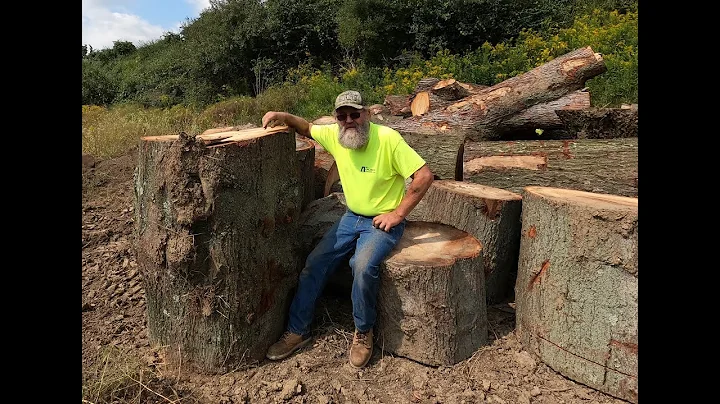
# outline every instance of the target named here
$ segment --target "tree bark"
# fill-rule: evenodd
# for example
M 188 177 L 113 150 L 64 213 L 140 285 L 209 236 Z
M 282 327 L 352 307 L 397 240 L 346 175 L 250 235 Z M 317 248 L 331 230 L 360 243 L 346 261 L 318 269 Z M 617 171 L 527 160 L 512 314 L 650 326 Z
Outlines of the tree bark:
M 534 105 L 515 114 L 509 116 L 502 121 L 502 124 L 497 126 L 497 133 L 489 136 L 493 138 L 502 138 L 503 134 L 523 130 L 544 129 L 542 130 L 563 128 L 565 125 L 559 116 L 558 110 L 568 110 L 577 111 L 587 109 L 591 107 L 590 93 L 586 91 L 574 91 L 555 100 Z
M 577 138 L 584 139 L 600 139 L 615 138 L 638 137 L 638 110 L 636 106 L 635 108 L 592 108 L 576 110 L 566 110 L 557 112 L 558 118 L 568 130 L 576 133 Z
M 447 225 L 423 222 L 408 222 L 403 237 L 382 265 L 381 282 L 377 306 L 378 312 L 376 328 L 378 344 L 384 350 L 429 365 L 453 365 L 469 357 L 480 347 L 486 344 L 488 330 L 481 245 L 472 235 Z
M 585 81 L 607 71 L 601 55 L 596 53 L 588 46 L 568 53 L 529 71 L 482 90 L 443 109 L 430 111 L 424 115 L 407 118 L 392 124 L 393 128 L 404 134 L 408 132 L 417 132 L 421 128 L 432 131 L 439 137 L 438 142 L 442 140 L 440 136 L 444 130 L 458 131 L 472 140 L 485 140 L 497 132 L 497 128 L 504 118 L 537 104 L 551 101 L 584 87 Z
M 624 400 L 637 404 L 638 341 L 638 199 L 633 198 L 546 187 L 527 187 L 523 193 L 522 230 L 516 288 L 516 332 L 525 349 L 534 354 L 556 371 L 571 379 Z
M 297 169 L 297 174 L 302 186 L 301 195 L 302 195 L 301 210 L 305 209 L 306 206 L 315 199 L 315 145 L 308 138 L 295 134 L 296 144 L 296 160 L 298 164 Z
M 480 241 L 482 249 L 486 296 L 487 303 L 492 305 L 513 300 L 513 296 L 517 270 L 517 257 L 519 248 L 520 232 L 521 195 L 497 188 L 466 182 L 447 180 L 434 181 L 423 198 L 407 217 L 408 220 L 434 222 L 452 226 L 470 234 Z
M 137 260 L 143 277 L 147 300 L 148 335 L 153 344 L 166 347 L 167 360 L 201 373 L 223 373 L 242 363 L 262 359 L 268 347 L 283 331 L 291 290 L 296 286 L 299 264 L 294 242 L 302 195 L 296 160 L 297 153 L 294 132 L 283 127 L 270 130 L 257 129 L 209 134 L 205 136 L 190 137 L 185 134 L 143 138 L 139 151 L 135 181 L 135 246 Z
M 401 134 L 407 143 L 425 160 L 436 179 L 444 179 L 455 180 L 462 173 L 459 169 L 463 160 L 463 146 L 465 141 L 465 137 L 463 133 L 449 130 L 440 132 L 431 129 L 419 127 L 414 130 L 407 130 Z
M 543 186 L 574 189 L 583 191 L 634 197 L 638 196 L 638 138 L 598 140 L 592 139 L 562 140 L 525 140 L 509 142 L 493 141 L 474 142 L 468 141 L 464 148 L 463 180 L 503 189 L 522 194 L 525 186 Z

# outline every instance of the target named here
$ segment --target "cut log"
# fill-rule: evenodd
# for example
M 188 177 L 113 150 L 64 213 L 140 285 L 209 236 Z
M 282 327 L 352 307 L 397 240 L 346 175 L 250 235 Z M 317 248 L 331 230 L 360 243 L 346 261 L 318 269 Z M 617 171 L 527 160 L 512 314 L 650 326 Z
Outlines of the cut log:
M 457 177 L 462 173 L 463 150 L 465 139 L 464 133 L 450 130 L 438 131 L 430 129 L 420 127 L 413 131 L 406 131 L 401 134 L 405 141 L 410 146 L 425 160 L 436 179 L 447 179 L 451 180 L 462 179 Z
M 471 87 L 465 84 L 458 82 L 454 79 L 448 79 L 446 80 L 441 80 L 432 87 L 432 93 L 438 97 L 445 100 L 457 100 L 471 95 L 470 91 Z
M 489 141 L 479 142 L 468 141 L 464 148 L 464 160 L 463 180 L 503 189 L 522 194 L 525 186 L 541 186 L 574 189 L 583 191 L 633 197 L 638 196 L 638 143 L 637 138 L 616 139 L 552 140 L 527 140 L 508 142 Z
M 296 161 L 297 152 L 294 132 L 286 127 L 261 128 L 191 137 L 184 134 L 142 138 L 134 182 L 135 196 L 135 254 L 143 279 L 146 294 L 148 336 L 153 345 L 166 347 L 166 361 L 199 373 L 223 373 L 243 363 L 263 359 L 268 346 L 284 331 L 285 318 L 300 267 L 294 243 L 302 196 Z
M 301 211 L 312 201 L 315 200 L 315 188 L 314 184 L 315 180 L 315 145 L 308 138 L 295 134 L 296 146 L 296 160 L 298 164 L 297 169 L 298 171 L 297 175 L 300 180 L 302 200 L 301 205 Z
M 545 187 L 527 187 L 523 192 L 522 231 L 516 287 L 516 332 L 525 349 L 534 354 L 554 370 L 573 380 L 623 400 L 637 403 L 638 339 L 638 199 L 619 196 Z
M 446 129 L 460 132 L 473 141 L 485 140 L 497 132 L 497 127 L 508 117 L 534 105 L 555 100 L 584 87 L 587 80 L 605 72 L 607 68 L 601 55 L 595 52 L 589 47 L 584 47 L 558 57 L 529 71 L 482 90 L 441 110 L 432 109 L 424 115 L 411 117 L 393 123 L 392 127 L 402 134 L 416 132 L 420 130 L 433 131 L 438 135 L 437 144 L 442 141 L 441 135 Z
M 488 331 L 481 243 L 468 233 L 443 224 L 423 222 L 408 222 L 401 240 L 382 265 L 380 292 L 378 296 L 376 332 L 379 346 L 385 351 L 433 366 L 441 365 L 450 366 L 470 357 L 477 349 L 486 344 Z
M 412 102 L 418 93 L 424 92 L 429 95 L 429 109 L 443 109 L 451 105 L 464 98 L 477 93 L 488 86 L 469 83 L 462 83 L 452 79 L 440 80 L 436 78 L 424 78 L 419 81 L 414 90 L 413 94 L 408 97 Z
M 636 106 L 635 108 L 592 108 L 577 110 L 569 110 L 557 111 L 557 115 L 566 128 L 576 134 L 577 138 L 582 139 L 601 139 L 634 137 L 638 137 L 638 110 Z
M 206 135 L 208 135 L 226 132 L 237 131 L 255 128 L 258 128 L 254 124 L 248 123 L 249 124 L 242 125 L 228 126 L 212 128 L 206 130 L 201 133 L 201 138 Z
M 430 103 L 429 96 L 427 92 L 421 92 L 416 94 L 411 103 L 411 111 L 413 116 L 419 116 L 424 114 L 428 111 L 430 107 Z
M 385 97 L 384 104 L 388 109 L 391 115 L 407 117 L 413 115 L 410 106 L 410 95 L 389 95 Z
M 509 116 L 503 120 L 501 125 L 498 125 L 496 129 L 497 133 L 488 136 L 491 138 L 501 139 L 507 133 L 522 131 L 533 131 L 536 129 L 543 129 L 543 130 L 564 128 L 566 124 L 560 119 L 557 110 L 571 110 L 576 111 L 591 108 L 591 104 L 590 93 L 586 91 L 575 91 L 555 100 L 534 105 L 515 114 Z
M 433 182 L 423 198 L 407 217 L 408 220 L 434 222 L 449 225 L 466 232 L 478 239 L 482 245 L 483 263 L 485 278 L 486 301 L 489 305 L 513 301 L 517 269 L 517 257 L 519 248 L 520 234 L 521 195 L 501 189 L 467 182 L 447 180 L 438 180 Z
M 560 110 L 582 110 L 591 108 L 590 94 L 585 88 L 568 94 L 555 100 L 537 104 L 522 110 L 503 119 L 502 123 L 495 126 L 494 131 L 487 134 L 487 138 L 496 140 L 523 137 L 529 139 L 537 139 L 536 129 L 547 131 L 555 129 L 564 129 L 566 126 L 555 111 Z M 429 109 L 442 109 L 456 102 L 458 99 L 445 100 L 429 92 Z M 373 122 L 389 125 L 403 118 L 398 116 L 392 116 L 382 121 Z M 431 81 L 423 83 L 422 87 L 432 89 L 429 83 L 440 82 L 436 79 L 422 79 Z M 475 93 L 486 86 L 473 85 L 471 92 Z M 579 136 L 565 136 L 565 138 L 576 138 Z M 464 87 L 470 85 L 461 83 Z

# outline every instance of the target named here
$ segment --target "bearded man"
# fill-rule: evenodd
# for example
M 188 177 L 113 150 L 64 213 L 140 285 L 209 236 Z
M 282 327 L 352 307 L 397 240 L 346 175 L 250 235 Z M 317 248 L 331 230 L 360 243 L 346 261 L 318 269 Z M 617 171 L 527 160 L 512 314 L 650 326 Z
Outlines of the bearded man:
M 367 364 L 373 354 L 373 329 L 376 319 L 376 305 L 380 279 L 380 264 L 391 251 L 403 235 L 407 216 L 422 198 L 435 178 L 423 158 L 416 153 L 394 129 L 371 122 L 369 112 L 359 92 L 350 90 L 336 96 L 334 114 L 338 124 L 314 125 L 300 117 L 284 112 L 268 111 L 261 120 L 264 129 L 272 122 L 280 122 L 295 129 L 298 134 L 315 140 L 334 157 L 348 209 L 327 232 L 309 255 L 299 277 L 298 287 L 290 308 L 286 330 L 277 342 L 269 348 L 266 357 L 272 360 L 281 360 L 311 342 L 310 326 L 313 319 L 315 304 L 329 278 L 346 256 L 352 254 L 349 263 L 353 273 L 353 281 L 351 293 L 355 331 L 349 354 L 349 363 L 355 368 L 362 368 Z M 405 190 L 407 178 L 413 179 Z

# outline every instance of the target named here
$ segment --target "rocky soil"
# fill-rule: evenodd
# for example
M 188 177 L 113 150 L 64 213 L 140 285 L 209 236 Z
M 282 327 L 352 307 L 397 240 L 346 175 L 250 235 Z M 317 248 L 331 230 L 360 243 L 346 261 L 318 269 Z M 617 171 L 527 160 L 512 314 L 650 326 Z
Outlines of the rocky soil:
M 89 156 L 83 156 L 82 237 L 82 350 L 83 402 L 96 403 L 432 403 L 557 404 L 561 403 L 620 404 L 626 403 L 563 377 L 524 350 L 514 334 L 515 319 L 512 304 L 489 307 L 490 343 L 477 351 L 471 358 L 449 367 L 431 367 L 385 353 L 377 346 L 368 367 L 359 371 L 348 365 L 348 351 L 353 329 L 349 296 L 326 293 L 316 309 L 315 342 L 284 361 L 253 363 L 219 377 L 187 373 L 181 366 L 173 368 L 163 362 L 162 347 L 153 347 L 146 333 L 144 286 L 132 251 L 133 235 L 133 176 L 136 154 L 132 151 L 125 156 L 99 161 Z

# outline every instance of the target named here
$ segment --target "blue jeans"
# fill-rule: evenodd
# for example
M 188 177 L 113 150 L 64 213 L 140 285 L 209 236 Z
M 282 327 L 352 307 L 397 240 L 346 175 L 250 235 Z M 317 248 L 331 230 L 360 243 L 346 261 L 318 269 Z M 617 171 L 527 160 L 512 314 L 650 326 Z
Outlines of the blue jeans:
M 315 304 L 329 278 L 348 254 L 355 250 L 349 262 L 353 274 L 353 282 L 351 295 L 355 327 L 360 332 L 367 332 L 373 327 L 376 320 L 376 304 L 379 287 L 380 265 L 402 237 L 406 223 L 405 219 L 388 232 L 372 227 L 372 217 L 358 215 L 348 210 L 325 234 L 321 240 L 307 258 L 304 268 L 300 274 L 298 288 L 290 307 L 288 327 L 288 331 L 302 335 L 307 335 L 314 315 Z

